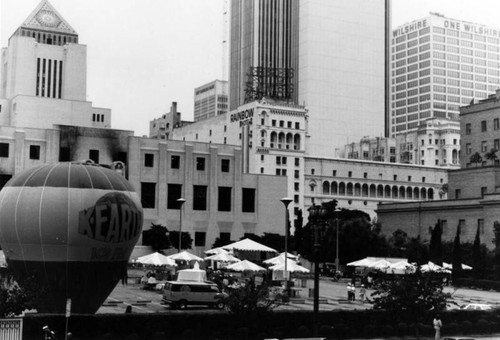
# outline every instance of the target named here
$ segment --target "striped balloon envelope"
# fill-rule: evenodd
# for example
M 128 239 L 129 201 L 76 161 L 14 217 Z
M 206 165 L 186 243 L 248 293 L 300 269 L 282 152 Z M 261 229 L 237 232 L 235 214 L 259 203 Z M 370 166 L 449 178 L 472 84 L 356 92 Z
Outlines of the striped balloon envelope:
M 30 168 L 13 177 L 0 192 L 0 244 L 5 254 L 8 265 L 21 285 L 35 284 L 38 292 L 37 312 L 65 313 L 67 299 L 71 298 L 71 313 L 95 313 L 111 292 L 124 273 L 131 253 L 140 235 L 143 222 L 143 213 L 139 197 L 129 182 L 117 172 L 94 164 L 78 163 L 58 163 Z

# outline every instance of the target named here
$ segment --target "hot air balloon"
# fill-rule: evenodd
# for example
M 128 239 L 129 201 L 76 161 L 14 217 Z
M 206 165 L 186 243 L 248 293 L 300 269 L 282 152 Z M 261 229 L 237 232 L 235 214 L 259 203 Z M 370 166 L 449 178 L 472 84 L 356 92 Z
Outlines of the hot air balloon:
M 97 165 L 85 163 L 57 163 L 48 165 L 43 165 L 26 170 L 13 177 L 0 192 L 0 244 L 16 279 L 22 284 L 34 279 L 40 293 L 45 295 L 37 307 L 38 312 L 51 313 L 65 313 L 67 299 L 71 299 L 71 312 L 76 313 L 95 313 L 111 292 L 125 271 L 131 253 L 140 235 L 143 221 L 143 213 L 139 197 L 129 182 L 115 171 Z

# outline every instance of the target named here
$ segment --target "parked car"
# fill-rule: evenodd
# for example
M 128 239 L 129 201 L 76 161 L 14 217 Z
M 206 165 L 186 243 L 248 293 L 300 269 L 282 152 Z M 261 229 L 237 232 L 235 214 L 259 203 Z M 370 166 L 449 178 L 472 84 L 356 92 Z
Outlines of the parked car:
M 462 307 L 461 309 L 466 310 L 490 310 L 494 307 L 491 306 L 493 305 L 485 304 L 471 303 L 473 304 L 468 304 Z
M 162 303 L 169 305 L 172 308 L 186 309 L 190 305 L 205 305 L 214 308 L 223 309 L 225 306 L 224 300 L 226 295 L 220 291 L 216 284 L 212 282 L 182 281 L 167 281 L 164 286 Z

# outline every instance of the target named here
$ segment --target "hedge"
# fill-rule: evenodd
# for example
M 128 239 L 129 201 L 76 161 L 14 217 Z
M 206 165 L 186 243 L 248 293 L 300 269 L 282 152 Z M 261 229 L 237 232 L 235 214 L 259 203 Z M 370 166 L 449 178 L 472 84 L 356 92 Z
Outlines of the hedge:
M 309 311 L 282 311 L 244 317 L 222 313 L 213 314 L 165 313 L 73 315 L 69 320 L 69 329 L 77 340 L 100 339 L 114 340 L 119 339 L 220 339 L 249 339 L 279 338 L 299 336 L 304 337 L 312 336 L 314 329 L 318 328 L 319 336 L 338 339 L 372 337 L 411 336 L 415 334 L 415 321 L 402 313 L 392 313 L 384 311 L 364 310 L 360 311 L 327 311 L 319 313 L 317 328 L 314 322 L 314 314 Z M 491 334 L 500 331 L 500 312 L 496 310 L 490 311 L 474 311 L 454 310 L 441 313 L 443 324 L 442 334 L 470 333 L 479 334 Z M 28 314 L 24 317 L 23 332 L 23 339 L 40 339 L 43 325 L 50 325 L 60 336 L 64 334 L 65 320 L 64 315 Z M 420 335 L 433 335 L 432 321 L 433 315 L 427 315 L 419 326 Z

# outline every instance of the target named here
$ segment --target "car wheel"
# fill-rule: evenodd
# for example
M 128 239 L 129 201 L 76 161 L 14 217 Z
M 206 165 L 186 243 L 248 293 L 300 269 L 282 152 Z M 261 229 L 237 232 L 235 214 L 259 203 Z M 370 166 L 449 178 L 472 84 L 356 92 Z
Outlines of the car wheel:
M 219 300 L 216 304 L 216 308 L 219 309 L 223 309 L 225 306 L 224 302 L 220 301 Z
M 179 302 L 179 309 L 184 310 L 187 308 L 187 301 L 183 300 Z

